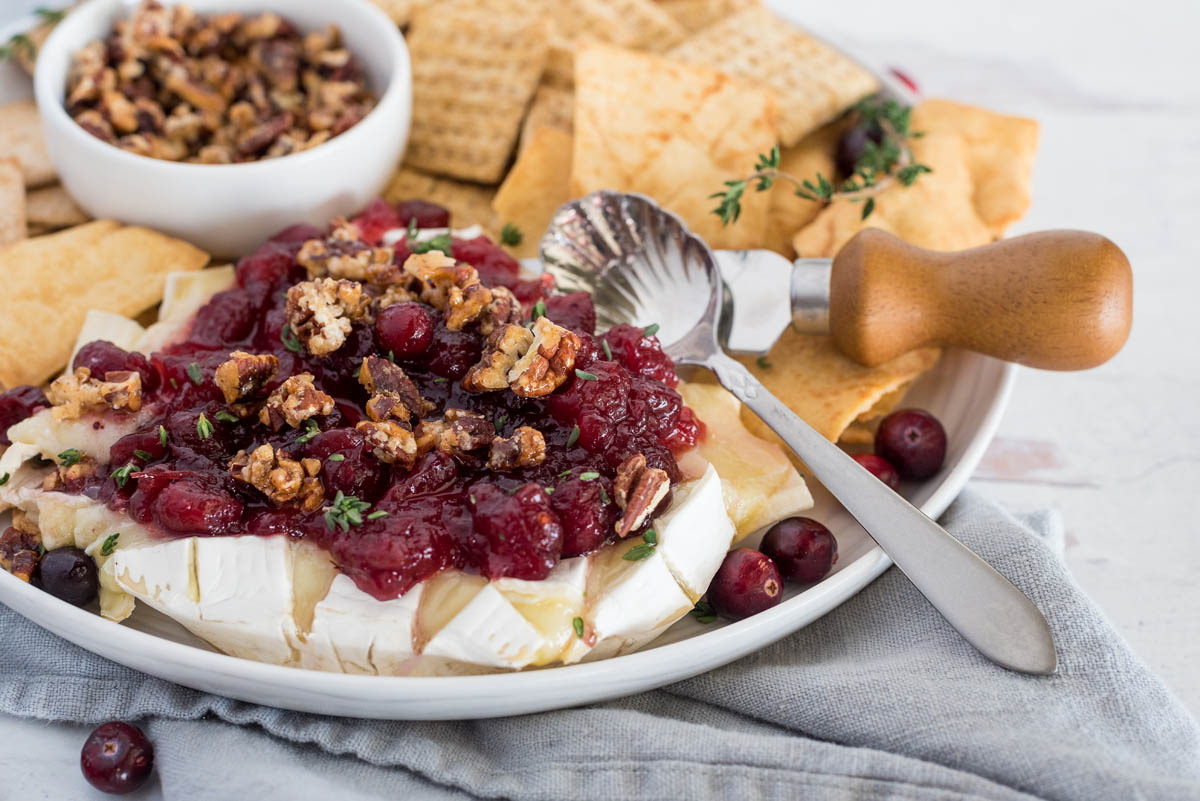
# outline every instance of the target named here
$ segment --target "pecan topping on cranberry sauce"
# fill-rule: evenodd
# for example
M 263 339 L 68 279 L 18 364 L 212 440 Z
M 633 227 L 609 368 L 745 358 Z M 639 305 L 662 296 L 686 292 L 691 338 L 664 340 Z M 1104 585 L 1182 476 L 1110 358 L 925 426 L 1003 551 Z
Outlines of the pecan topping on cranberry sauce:
M 206 163 L 232 163 L 277 157 L 312 148 L 347 130 L 367 115 L 376 102 L 355 62 L 343 46 L 336 27 L 301 34 L 287 20 L 270 11 L 247 16 L 237 13 L 198 15 L 186 5 L 165 6 L 154 0 L 145 0 L 128 19 L 117 21 L 107 39 L 94 41 L 76 53 L 68 80 L 66 108 L 77 123 L 92 135 L 132 153 L 167 160 Z
M 146 357 L 101 341 L 88 344 L 48 394 L 59 417 L 118 418 L 135 427 L 102 458 L 52 473 L 56 490 L 87 493 L 164 535 L 280 534 L 313 541 L 361 588 L 381 599 L 393 598 L 442 569 L 457 568 L 495 578 L 543 579 L 559 558 L 588 552 L 644 528 L 680 477 L 675 455 L 695 445 L 701 427 L 675 390 L 675 369 L 654 338 L 627 324 L 596 335 L 594 310 L 587 294 L 552 295 L 547 280 L 521 278 L 516 262 L 486 238 L 449 238 L 448 253 L 422 245 L 414 255 L 406 237 L 387 248 L 382 239 L 389 230 L 448 226 L 445 210 L 414 200 L 394 207 L 377 200 L 351 221 L 337 221 L 332 231 L 294 225 L 238 261 L 236 286 L 217 294 L 197 312 L 182 340 Z M 361 522 L 329 526 L 324 512 L 336 497 L 362 505 Z M 9 562 L 26 546 L 13 534 Z

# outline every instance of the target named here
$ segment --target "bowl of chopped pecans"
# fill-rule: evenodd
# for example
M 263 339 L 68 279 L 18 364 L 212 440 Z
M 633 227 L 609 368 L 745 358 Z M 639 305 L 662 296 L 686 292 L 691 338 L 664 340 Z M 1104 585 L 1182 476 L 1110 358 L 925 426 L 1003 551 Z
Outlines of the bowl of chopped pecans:
M 359 208 L 382 190 L 407 143 L 412 109 L 411 72 L 407 47 L 396 25 L 366 0 L 279 0 L 268 10 L 261 0 L 199 0 L 173 6 L 152 0 L 90 0 L 65 18 L 40 49 L 35 76 L 35 92 L 50 154 L 67 190 L 90 215 L 143 225 L 184 238 L 215 254 L 230 256 L 249 251 L 272 233 L 296 221 L 319 223 Z

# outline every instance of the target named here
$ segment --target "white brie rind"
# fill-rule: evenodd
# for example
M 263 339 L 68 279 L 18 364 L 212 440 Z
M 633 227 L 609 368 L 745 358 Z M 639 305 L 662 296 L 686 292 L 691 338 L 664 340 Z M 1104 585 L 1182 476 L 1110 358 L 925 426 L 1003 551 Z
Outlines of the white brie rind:
M 300 650 L 301 666 L 325 671 L 367 674 L 400 675 L 410 672 L 416 655 L 414 641 L 417 612 L 425 585 L 420 583 L 398 599 L 381 601 L 359 590 L 350 577 L 340 574 L 334 578 L 327 595 L 316 604 L 311 630 Z

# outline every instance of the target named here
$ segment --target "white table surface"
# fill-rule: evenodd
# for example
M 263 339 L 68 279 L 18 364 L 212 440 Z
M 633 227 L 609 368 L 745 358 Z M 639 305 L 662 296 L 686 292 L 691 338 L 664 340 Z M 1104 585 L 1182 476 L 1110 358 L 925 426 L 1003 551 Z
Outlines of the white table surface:
M 777 2 L 772 4 L 838 42 L 908 71 L 928 96 L 942 96 L 1036 118 L 1042 123 L 1031 213 L 1012 232 L 1059 227 L 1087 228 L 1106 234 L 1127 251 L 1135 270 L 1135 325 L 1128 345 L 1112 362 L 1096 370 L 1071 375 L 1022 370 L 1010 409 L 971 486 L 1016 510 L 1059 508 L 1067 521 L 1067 560 L 1078 579 L 1144 660 L 1200 716 L 1200 420 L 1196 401 L 1200 394 L 1200 239 L 1200 150 L 1200 54 L 1195 43 L 1200 7 L 1194 0 L 1144 0 L 1138 3 L 1013 0 L 989 8 L 948 0 L 859 0 L 853 3 Z M 0 750 L 0 799 L 103 799 L 78 778 L 78 753 L 88 728 L 0 718 L 0 742 L 22 744 Z M 46 0 L 2 0 L 1 22 Z M 158 798 L 156 787 L 132 797 Z

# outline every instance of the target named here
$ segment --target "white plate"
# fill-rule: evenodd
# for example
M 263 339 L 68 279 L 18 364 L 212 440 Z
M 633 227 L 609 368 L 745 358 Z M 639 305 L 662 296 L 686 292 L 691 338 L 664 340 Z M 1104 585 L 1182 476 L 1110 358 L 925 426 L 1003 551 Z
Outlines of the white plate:
M 70 606 L 0 570 L 0 601 L 39 625 L 95 653 L 138 670 L 186 686 L 250 702 L 321 714 L 386 719 L 454 719 L 502 716 L 591 703 L 658 687 L 721 666 L 794 632 L 849 599 L 892 564 L 851 517 L 818 486 L 812 486 L 816 506 L 809 514 L 827 524 L 839 542 L 839 562 L 824 581 L 804 591 L 790 590 L 779 606 L 738 623 L 701 625 L 687 616 L 641 652 L 597 662 L 517 673 L 447 677 L 387 677 L 344 675 L 269 665 L 220 654 L 168 618 L 143 606 L 123 625 L 107 621 L 92 612 Z M 932 517 L 940 515 L 966 483 L 995 432 L 1012 389 L 1014 366 L 969 352 L 947 352 L 937 367 L 916 382 L 905 403 L 931 410 L 945 426 L 950 442 L 945 468 L 931 480 L 903 488 L 907 498 Z M 29 83 L 18 67 L 0 63 L 0 103 L 32 94 Z M 0 41 L 29 25 L 20 24 L 0 31 Z

